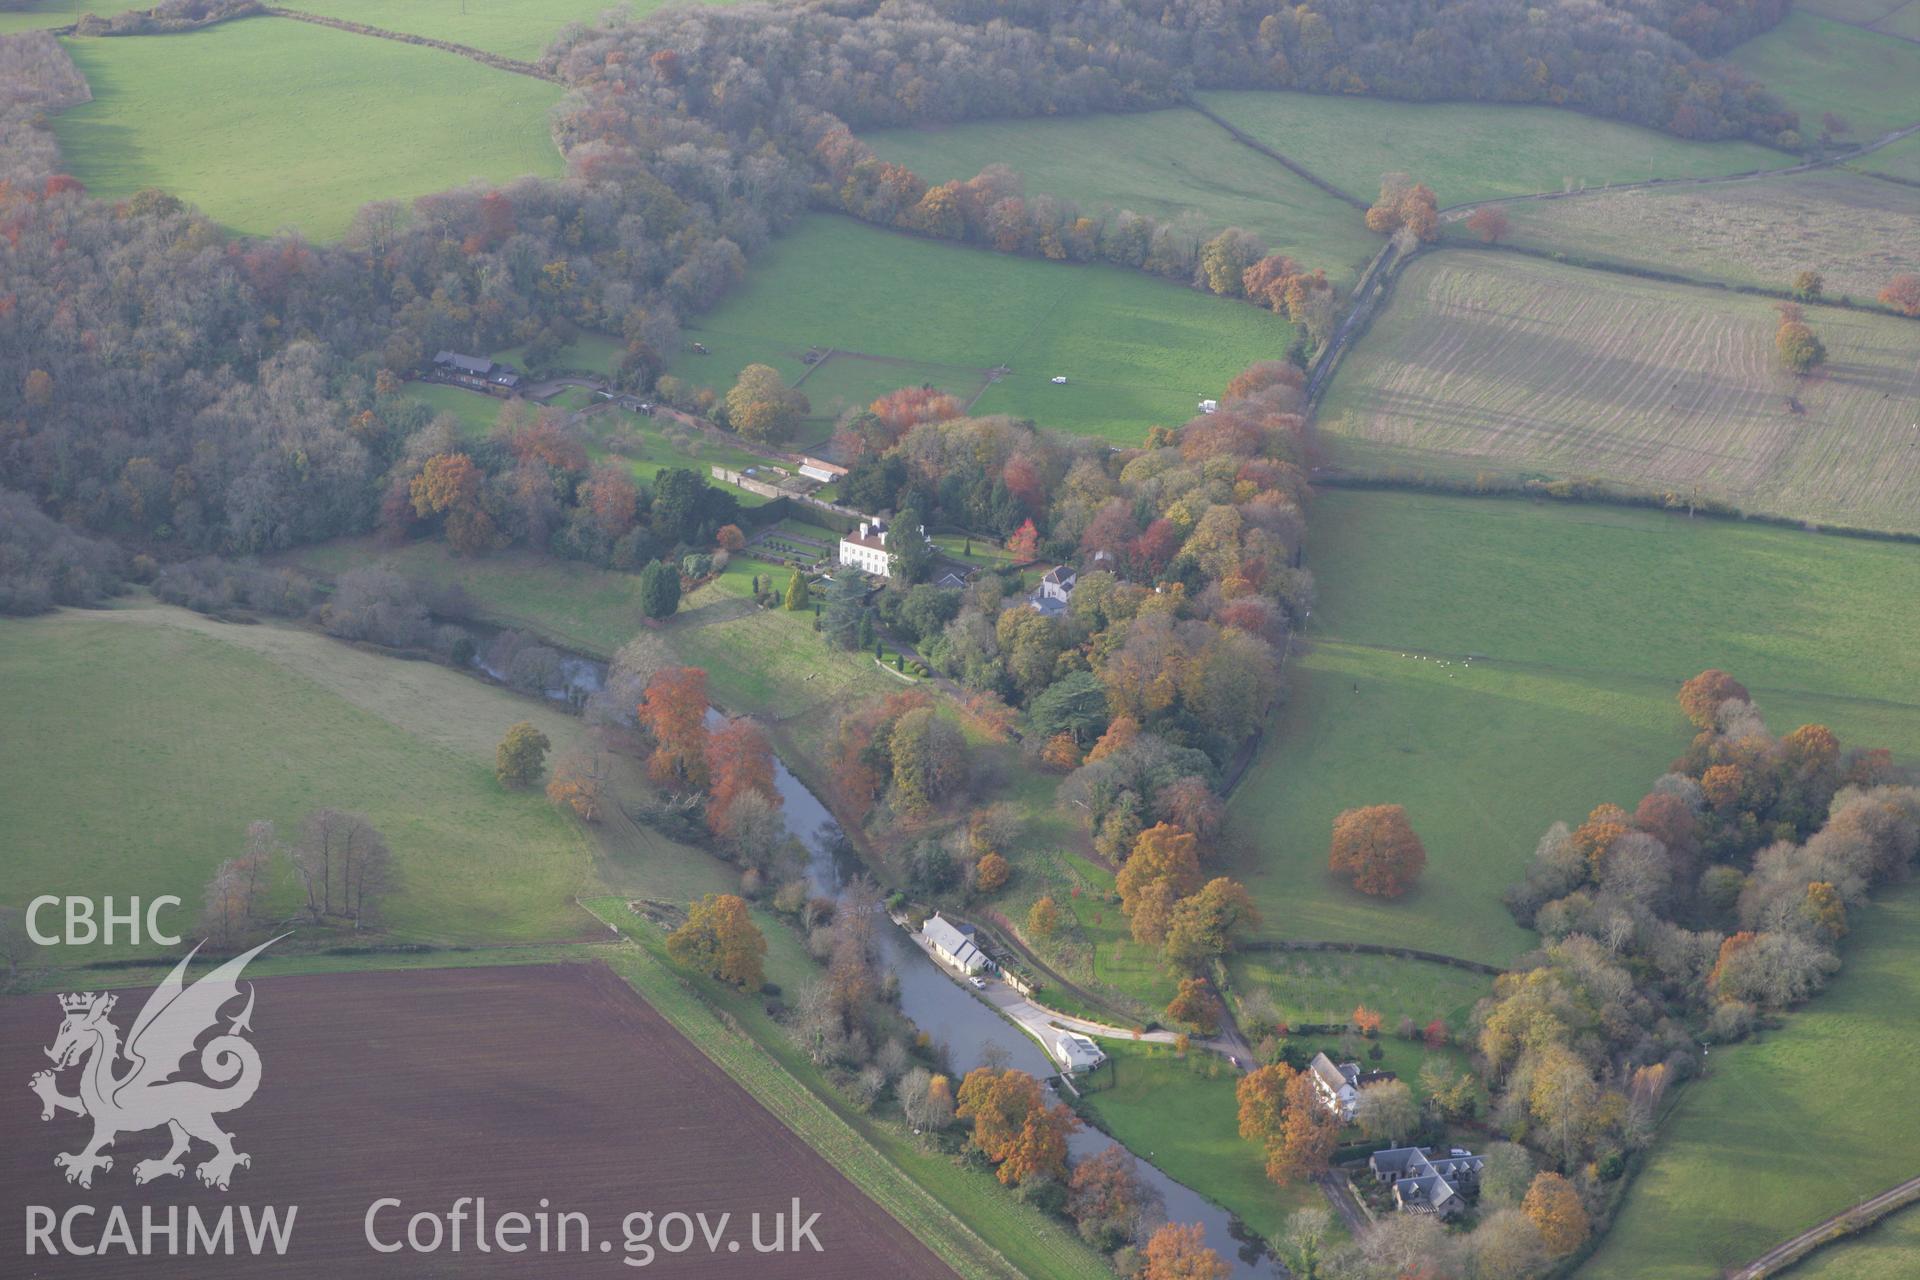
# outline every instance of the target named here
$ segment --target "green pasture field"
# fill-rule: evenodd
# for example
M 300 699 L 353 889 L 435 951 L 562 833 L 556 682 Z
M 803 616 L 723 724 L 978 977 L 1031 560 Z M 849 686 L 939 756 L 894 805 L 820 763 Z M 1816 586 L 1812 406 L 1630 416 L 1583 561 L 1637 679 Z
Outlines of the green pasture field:
M 561 30 L 571 24 L 595 25 L 604 13 L 625 8 L 637 19 L 667 6 L 670 0 L 628 0 L 620 5 L 601 0 L 296 0 L 289 8 L 465 45 L 525 61 L 537 61 Z M 703 4 L 717 0 L 694 0 Z
M 254 17 L 183 35 L 74 39 L 66 44 L 93 89 L 94 100 L 58 114 L 53 123 L 66 163 L 97 197 L 125 197 L 147 187 L 164 187 L 237 232 L 263 236 L 291 226 L 317 242 L 340 237 L 360 204 L 379 199 L 415 197 L 477 179 L 500 183 L 527 174 L 559 176 L 564 165 L 548 134 L 545 115 L 560 97 L 559 87 L 435 50 L 271 17 Z M 261 103 L 298 100 L 298 112 L 262 112 Z
M 595 332 L 581 331 L 548 362 L 551 370 L 574 369 L 610 374 L 625 351 L 623 342 L 611 336 Z M 498 362 L 508 364 L 523 372 L 527 370 L 526 348 L 523 344 L 491 353 L 489 357 Z
M 1291 1025 L 1346 1022 L 1355 1006 L 1363 1004 L 1382 1015 L 1384 1027 L 1391 1033 L 1404 1016 L 1423 1028 L 1438 1016 L 1457 1034 L 1465 1031 L 1474 1002 L 1491 993 L 1491 977 L 1444 965 L 1394 957 L 1327 951 L 1244 951 L 1231 956 L 1228 963 L 1233 993 L 1242 997 L 1257 989 L 1270 992 L 1283 1019 Z
M 1887 746 L 1906 759 L 1920 758 L 1920 656 L 1905 640 L 1920 624 L 1920 561 L 1910 546 L 1608 507 L 1332 489 L 1315 501 L 1308 561 L 1321 591 L 1302 649 L 1293 654 L 1291 695 L 1229 806 L 1228 869 L 1252 889 L 1271 938 L 1384 942 L 1501 964 L 1533 944 L 1499 902 L 1551 821 L 1576 822 L 1602 800 L 1632 805 L 1693 734 L 1672 700 L 1681 680 L 1716 665 L 1743 679 L 1776 732 L 1818 720 L 1852 746 Z M 1331 822 L 1346 807 L 1403 803 L 1430 856 L 1420 884 L 1398 901 L 1366 897 L 1333 880 L 1325 867 Z
M 1911 1280 L 1916 1258 L 1920 1258 L 1920 1211 L 1909 1205 L 1858 1235 L 1825 1246 L 1788 1271 L 1793 1280 Z
M 1893 129 L 1920 121 L 1920 43 L 1824 19 L 1796 9 L 1771 31 L 1737 46 L 1720 59 L 1742 70 L 1783 99 L 1800 117 L 1802 135 L 1811 140 L 1818 134 L 1823 113 L 1835 112 L 1851 123 L 1850 141 L 1862 142 Z
M 943 1154 L 897 1127 L 856 1110 L 821 1074 L 782 1026 L 769 1017 L 759 996 L 677 968 L 665 956 L 661 934 L 615 899 L 594 899 L 588 906 L 638 944 L 607 960 L 651 1004 L 764 1105 L 965 1276 L 1100 1280 L 1110 1274 L 1102 1259 L 1064 1226 L 1000 1187 L 990 1173 Z
M 1884 174 L 1911 184 L 1920 184 L 1920 133 L 1898 140 L 1851 163 L 1851 167 L 1871 173 Z
M 1891 35 L 1899 36 L 1912 41 L 1920 41 L 1920 0 L 1911 1 L 1873 24 L 1873 29 Z
M 815 368 L 800 385 L 800 390 L 809 398 L 811 419 L 830 424 L 846 410 L 865 408 L 875 400 L 900 388 L 930 385 L 950 393 L 964 405 L 973 400 L 989 382 L 987 370 L 922 362 L 884 359 L 837 353 Z
M 667 371 L 694 386 L 708 387 L 723 397 L 747 364 L 758 363 L 772 367 L 809 398 L 809 411 L 801 430 L 784 445 L 801 449 L 826 438 L 839 415 L 847 409 L 863 408 L 878 398 L 900 388 L 932 385 L 953 395 L 964 404 L 974 399 L 988 382 L 989 370 L 924 360 L 837 350 L 822 364 L 810 368 L 802 359 L 811 344 L 745 336 L 712 328 L 688 326 L 687 341 Z M 706 355 L 691 350 L 695 339 L 708 348 Z M 749 288 L 764 261 L 764 257 L 749 273 Z
M 1378 238 L 1366 230 L 1360 212 L 1250 148 L 1195 111 L 1180 109 L 1140 113 L 984 121 L 923 129 L 891 129 L 862 135 L 885 160 L 906 164 L 930 183 L 971 178 L 989 164 L 1004 163 L 1022 176 L 1028 197 L 1045 194 L 1074 202 L 1088 216 L 1126 209 L 1167 220 L 1185 217 L 1205 235 L 1233 225 L 1258 234 L 1271 251 L 1287 253 L 1310 268 L 1321 267 L 1335 280 L 1351 280 L 1378 249 Z
M 1638 489 L 1717 498 L 1751 511 L 1855 527 L 1920 532 L 1920 327 L 1904 319 L 1828 308 L 1809 308 L 1809 322 L 1828 348 L 1828 362 L 1812 377 L 1796 378 L 1780 367 L 1773 340 L 1778 319 L 1769 300 L 1558 265 L 1518 255 L 1475 250 L 1424 255 L 1401 274 L 1392 301 L 1345 359 L 1318 416 L 1333 462 L 1369 473 L 1603 478 Z
M 1871 27 L 1902 5 L 1902 0 L 1801 0 L 1794 7 L 1805 12 L 1846 24 Z
M 1802 269 L 1822 272 L 1826 297 L 1870 302 L 1893 275 L 1920 264 L 1920 190 L 1842 169 L 1825 169 L 1780 177 L 1702 186 L 1635 189 L 1546 202 L 1519 202 L 1505 206 L 1512 228 L 1507 243 L 1695 278 L 1785 291 Z M 1467 236 L 1464 225 L 1454 224 L 1458 235 Z
M 744 285 L 703 319 L 708 330 L 735 339 L 737 353 L 787 351 L 794 362 L 810 345 L 977 370 L 1007 364 L 1013 371 L 984 392 L 973 411 L 1030 417 L 1050 427 L 1137 445 L 1151 424 L 1177 425 L 1251 362 L 1281 357 L 1292 338 L 1291 324 L 1249 304 L 1219 299 L 1118 268 L 1068 265 L 1004 255 L 890 232 L 823 214 L 807 219 L 758 258 Z M 717 355 L 683 357 L 674 370 L 724 392 L 739 366 Z M 1050 384 L 1054 375 L 1069 377 L 1067 386 Z
M 1920 1016 L 1920 888 L 1910 885 L 1889 892 L 1857 914 L 1843 949 L 1844 968 L 1825 991 L 1786 1017 L 1785 1025 L 1750 1042 L 1711 1050 L 1709 1075 L 1684 1087 L 1685 1093 L 1629 1192 L 1607 1240 L 1579 1273 L 1583 1280 L 1673 1280 L 1722 1272 L 1754 1259 L 1771 1247 L 1831 1215 L 1914 1176 L 1913 1150 L 1920 1141 L 1920 1110 L 1905 1103 L 1913 1076 L 1913 1029 Z M 1880 1264 L 1892 1264 L 1887 1241 L 1911 1237 L 1911 1211 L 1859 1245 L 1842 1245 L 1826 1261 L 1789 1274 L 1865 1277 L 1874 1273 L 1847 1264 L 1875 1245 Z M 1831 1087 L 1836 1063 L 1875 1085 L 1865 1098 Z M 1881 1274 L 1912 1275 L 1913 1254 L 1901 1266 Z
M 1444 207 L 1491 198 L 1676 177 L 1714 175 L 1781 167 L 1794 158 L 1771 148 L 1743 142 L 1690 142 L 1648 129 L 1552 108 L 1492 104 L 1405 102 L 1374 98 L 1257 91 L 1220 91 L 1197 94 L 1199 102 L 1252 136 L 1358 199 L 1373 200 L 1383 173 L 1404 172 L 1432 187 Z
M 1233 1213 L 1262 1236 L 1277 1241 L 1293 1211 L 1325 1204 L 1317 1187 L 1308 1181 L 1280 1188 L 1266 1178 L 1264 1153 L 1238 1135 L 1236 1087 L 1240 1074 L 1215 1054 L 1192 1050 L 1183 1058 L 1169 1045 L 1102 1040 L 1111 1062 L 1100 1069 L 1084 1096 L 1084 1102 L 1106 1131 L 1171 1177 Z
M 586 841 L 537 792 L 505 793 L 493 777 L 494 748 L 509 724 L 530 719 L 560 745 L 577 734 L 578 721 L 431 663 L 394 661 L 289 626 L 228 626 L 173 607 L 138 604 L 106 611 L 66 612 L 0 624 L 0 683 L 10 731 L 0 737 L 0 810 L 8 815 L 8 857 L 0 871 L 0 901 L 19 907 L 37 893 L 176 895 L 194 912 L 217 863 L 240 852 L 249 820 L 272 819 L 288 840 L 308 812 L 326 804 L 367 813 L 393 846 L 400 884 L 385 915 L 392 938 L 438 943 L 525 942 L 577 937 L 592 924 L 571 902 L 590 874 Z M 273 872 L 273 907 L 293 911 L 297 891 L 284 867 Z

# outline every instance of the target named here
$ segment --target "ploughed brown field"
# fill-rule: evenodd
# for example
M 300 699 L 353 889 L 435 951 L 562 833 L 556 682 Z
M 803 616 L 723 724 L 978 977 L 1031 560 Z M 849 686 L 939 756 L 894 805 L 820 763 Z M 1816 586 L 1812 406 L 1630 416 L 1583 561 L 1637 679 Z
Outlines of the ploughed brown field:
M 200 1143 L 185 1158 L 186 1176 L 134 1186 L 135 1162 L 165 1154 L 164 1129 L 122 1135 L 89 1191 L 67 1183 L 53 1156 L 82 1147 L 92 1123 L 65 1112 L 44 1123 L 28 1086 L 61 1022 L 53 994 L 0 1000 L 0 1273 L 12 1276 L 404 1276 L 475 1275 L 771 1277 L 934 1277 L 952 1273 L 913 1236 L 810 1149 L 604 966 L 580 964 L 282 977 L 259 981 L 251 1038 L 263 1059 L 259 1091 L 244 1108 L 215 1117 L 253 1164 L 236 1170 L 227 1193 L 200 1186 L 192 1170 L 210 1151 Z M 362 1231 L 369 1205 L 385 1196 L 401 1200 L 375 1223 L 382 1242 L 403 1240 L 411 1215 L 428 1210 L 442 1221 L 460 1196 L 485 1197 L 488 1225 L 511 1211 L 529 1215 L 535 1243 L 543 1196 L 553 1237 L 561 1210 L 584 1213 L 592 1231 L 585 1251 L 571 1228 L 567 1252 L 477 1253 L 470 1206 L 459 1251 L 376 1253 Z M 180 1206 L 181 1256 L 26 1257 L 27 1206 L 47 1206 L 58 1216 L 77 1203 L 95 1207 L 93 1219 L 76 1219 L 80 1244 L 100 1241 L 110 1206 L 124 1206 L 138 1243 L 142 1206 Z M 233 1205 L 235 1239 L 244 1239 L 239 1207 L 299 1206 L 286 1256 L 185 1257 L 187 1206 L 208 1218 Z M 732 1215 L 711 1253 L 696 1221 L 685 1253 L 661 1249 L 665 1215 Z M 778 1215 L 791 1241 L 795 1197 L 822 1251 L 755 1252 L 753 1214 L 768 1244 Z M 624 1218 L 651 1210 L 656 1225 L 650 1266 L 628 1266 Z M 112 1019 L 125 1033 L 147 993 L 124 990 Z M 60 1075 L 62 1093 L 77 1091 L 79 1069 Z

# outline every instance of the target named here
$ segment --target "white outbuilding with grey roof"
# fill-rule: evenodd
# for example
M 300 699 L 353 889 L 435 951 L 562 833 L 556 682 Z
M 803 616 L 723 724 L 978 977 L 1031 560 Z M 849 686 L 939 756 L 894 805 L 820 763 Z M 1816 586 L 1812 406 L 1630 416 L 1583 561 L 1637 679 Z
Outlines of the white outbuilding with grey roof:
M 993 969 L 993 962 L 974 943 L 968 931 L 964 931 L 936 913 L 923 924 L 922 934 L 938 958 L 969 975 Z

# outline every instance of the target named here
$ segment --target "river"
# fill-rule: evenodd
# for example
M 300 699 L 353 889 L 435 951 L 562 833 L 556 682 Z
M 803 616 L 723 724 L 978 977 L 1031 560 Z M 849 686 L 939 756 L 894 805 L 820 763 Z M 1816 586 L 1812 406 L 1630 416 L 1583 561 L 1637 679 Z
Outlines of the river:
M 1057 1073 L 1057 1067 L 1033 1039 L 947 973 L 890 923 L 875 931 L 883 966 L 897 977 L 902 1013 L 946 1051 L 952 1069 L 960 1075 L 983 1064 L 990 1047 L 998 1047 L 1008 1064 L 1045 1081 Z M 1271 1280 L 1288 1275 L 1284 1267 L 1228 1212 L 1141 1158 L 1140 1174 L 1162 1197 L 1169 1222 L 1203 1224 L 1208 1245 L 1232 1266 L 1235 1280 Z M 773 770 L 787 828 L 808 851 L 808 879 L 815 893 L 839 900 L 844 890 L 853 858 L 838 825 L 827 809 L 776 754 Z M 578 706 L 605 685 L 607 664 L 561 650 L 557 684 L 542 691 L 547 698 Z M 1118 1143 L 1098 1129 L 1086 1124 L 1068 1142 L 1074 1160 L 1090 1158 Z M 492 632 L 474 627 L 480 634 L 473 667 L 504 683 L 505 674 L 485 664 Z M 711 723 L 725 718 L 717 710 L 709 713 Z
M 1058 1069 L 1033 1039 L 943 970 L 891 923 L 876 931 L 884 966 L 897 977 L 902 1012 L 934 1041 L 945 1046 L 952 1067 L 959 1075 L 982 1064 L 990 1044 L 1004 1051 L 1008 1064 L 1045 1081 Z M 1232 1266 L 1237 1280 L 1270 1280 L 1288 1273 L 1234 1216 L 1143 1159 L 1139 1163 L 1140 1175 L 1161 1194 L 1169 1221 L 1204 1225 L 1208 1245 Z M 809 851 L 808 877 L 816 893 L 837 898 L 846 884 L 838 851 L 845 847 L 837 824 L 825 807 L 776 756 L 775 780 L 787 826 Z M 1088 1124 L 1068 1140 L 1074 1160 L 1090 1158 L 1117 1144 L 1113 1138 Z

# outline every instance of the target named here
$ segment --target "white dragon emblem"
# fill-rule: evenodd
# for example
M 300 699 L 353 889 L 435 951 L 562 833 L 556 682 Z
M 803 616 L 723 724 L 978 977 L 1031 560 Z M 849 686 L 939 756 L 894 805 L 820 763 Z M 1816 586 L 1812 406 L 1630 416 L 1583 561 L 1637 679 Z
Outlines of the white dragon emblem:
M 95 1170 L 112 1170 L 112 1158 L 102 1153 L 120 1134 L 167 1126 L 172 1145 L 164 1157 L 139 1161 L 133 1169 L 136 1184 L 185 1173 L 180 1158 L 197 1138 L 216 1149 L 195 1171 L 201 1183 L 226 1191 L 236 1166 L 250 1166 L 250 1156 L 233 1149 L 233 1136 L 220 1128 L 213 1116 L 241 1108 L 252 1098 L 260 1082 L 260 1054 L 241 1033 L 250 1030 L 254 991 L 248 983 L 247 1004 L 225 1033 L 213 1036 L 199 1051 L 200 1071 L 223 1088 L 175 1078 L 203 1034 L 216 1026 L 221 1008 L 239 995 L 239 977 L 245 966 L 278 937 L 230 960 L 188 987 L 183 976 L 198 947 L 187 955 L 149 997 L 132 1026 L 123 1050 L 118 1029 L 109 1018 L 118 997 L 103 992 L 59 996 L 64 1018 L 54 1044 L 45 1051 L 56 1067 L 34 1074 L 29 1088 L 41 1098 L 43 1122 L 64 1111 L 92 1118 L 93 1137 L 81 1150 L 54 1156 L 69 1182 L 90 1188 Z M 83 1062 L 77 1096 L 58 1092 L 56 1073 Z M 115 1073 L 123 1056 L 129 1067 Z

